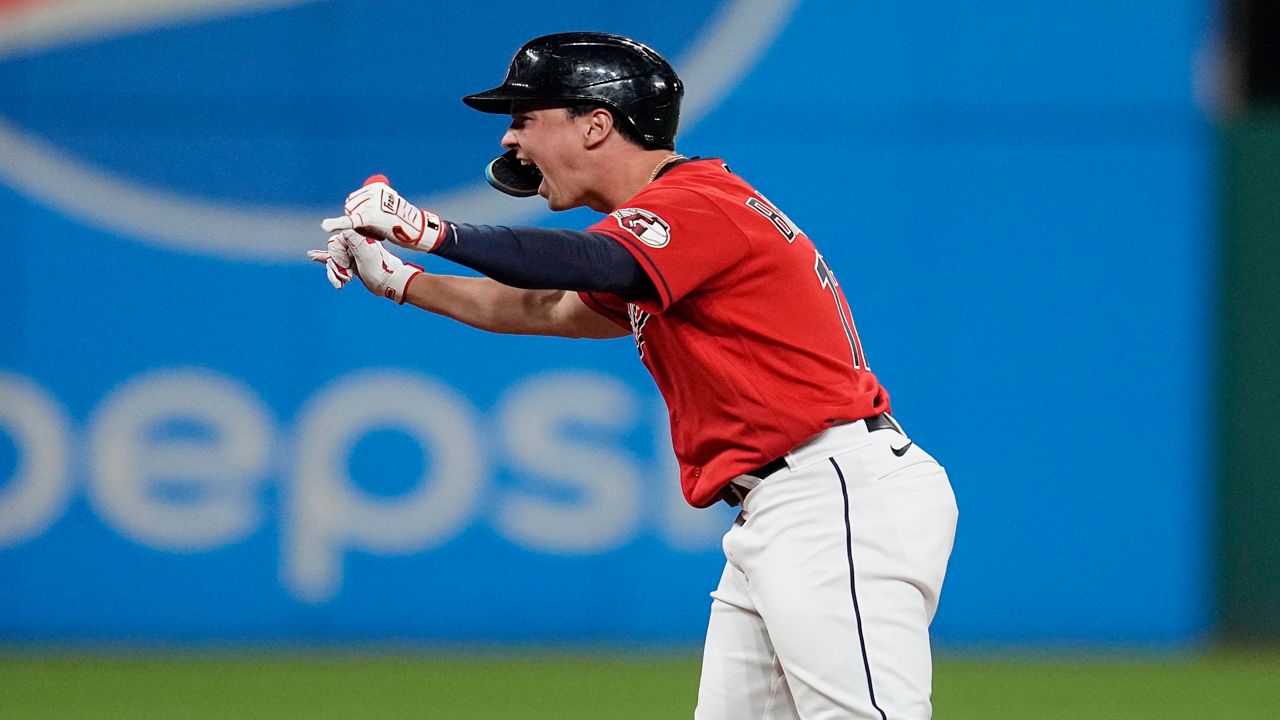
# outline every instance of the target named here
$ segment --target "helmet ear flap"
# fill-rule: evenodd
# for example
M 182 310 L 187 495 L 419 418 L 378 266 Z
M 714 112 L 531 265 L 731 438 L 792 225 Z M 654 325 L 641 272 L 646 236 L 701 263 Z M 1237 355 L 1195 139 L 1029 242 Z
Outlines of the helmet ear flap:
M 485 172 L 486 181 L 494 188 L 506 194 L 516 197 L 530 197 L 536 195 L 543 178 L 542 173 L 536 167 L 523 165 L 516 158 L 516 149 L 511 149 L 496 158 L 487 165 Z

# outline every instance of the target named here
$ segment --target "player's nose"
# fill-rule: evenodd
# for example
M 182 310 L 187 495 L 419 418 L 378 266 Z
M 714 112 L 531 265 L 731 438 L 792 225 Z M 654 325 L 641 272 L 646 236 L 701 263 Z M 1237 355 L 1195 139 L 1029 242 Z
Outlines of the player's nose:
M 518 146 L 518 142 L 516 139 L 514 130 L 508 129 L 504 134 L 501 141 L 502 147 L 509 150 Z

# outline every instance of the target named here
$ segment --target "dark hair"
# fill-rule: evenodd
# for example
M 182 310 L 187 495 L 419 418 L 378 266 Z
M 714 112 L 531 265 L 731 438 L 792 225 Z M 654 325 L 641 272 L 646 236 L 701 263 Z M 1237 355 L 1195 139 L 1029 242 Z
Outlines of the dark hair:
M 582 103 L 566 106 L 565 108 L 571 119 L 583 116 L 598 108 L 607 109 L 613 118 L 615 129 L 628 141 L 647 150 L 662 149 L 674 150 L 674 142 L 663 144 L 647 142 L 632 122 L 613 108 L 601 103 Z

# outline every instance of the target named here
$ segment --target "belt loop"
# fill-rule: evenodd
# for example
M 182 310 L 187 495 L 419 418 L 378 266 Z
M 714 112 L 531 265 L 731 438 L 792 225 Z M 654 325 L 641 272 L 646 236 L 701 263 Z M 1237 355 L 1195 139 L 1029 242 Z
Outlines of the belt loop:
M 892 415 L 888 413 L 884 413 L 884 417 L 889 421 L 895 430 L 897 432 L 904 437 L 906 437 L 906 433 L 904 432 L 901 426 L 896 419 Z
M 725 485 L 720 494 L 723 501 L 732 507 L 736 507 L 740 506 L 745 498 L 746 494 L 750 490 L 747 490 L 733 481 Z

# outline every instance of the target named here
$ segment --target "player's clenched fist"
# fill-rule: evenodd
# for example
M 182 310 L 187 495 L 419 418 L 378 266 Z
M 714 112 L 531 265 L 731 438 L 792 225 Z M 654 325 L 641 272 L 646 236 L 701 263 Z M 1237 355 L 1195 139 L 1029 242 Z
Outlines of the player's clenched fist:
M 325 264 L 331 284 L 340 289 L 354 276 L 359 277 L 363 284 L 374 294 L 388 298 L 400 304 L 404 303 L 406 290 L 412 279 L 422 271 L 420 267 L 405 263 L 388 251 L 380 242 L 363 236 L 352 230 L 345 230 L 330 236 L 327 250 L 312 250 L 307 253 L 312 260 Z
M 387 179 L 380 174 L 367 179 L 363 187 L 349 195 L 344 206 L 344 217 L 324 219 L 322 226 L 325 231 L 354 230 L 366 236 L 393 242 L 406 248 L 428 252 L 434 249 L 445 232 L 444 223 L 438 215 L 420 209 L 408 201 L 387 184 Z
M 340 290 L 355 276 L 354 269 L 354 262 L 342 239 L 342 232 L 330 236 L 325 250 L 311 250 L 307 253 L 309 258 L 316 262 L 325 264 L 328 278 L 333 287 Z

